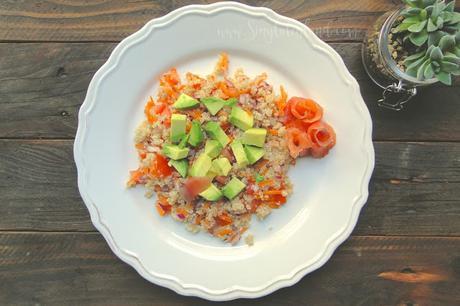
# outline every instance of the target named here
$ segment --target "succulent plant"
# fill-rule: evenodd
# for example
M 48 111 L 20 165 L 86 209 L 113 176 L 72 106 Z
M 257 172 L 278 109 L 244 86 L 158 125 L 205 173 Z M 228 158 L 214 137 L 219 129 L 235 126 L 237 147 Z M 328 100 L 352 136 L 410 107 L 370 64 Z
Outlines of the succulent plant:
M 408 6 L 400 13 L 404 18 L 400 24 L 394 29 L 393 33 L 401 33 L 404 43 L 410 42 L 413 45 L 414 53 L 409 55 L 404 61 L 406 69 L 406 73 L 420 80 L 430 79 L 435 77 L 444 84 L 451 85 L 451 75 L 460 75 L 460 13 L 454 12 L 455 1 L 451 1 L 446 4 L 444 0 L 401 0 Z

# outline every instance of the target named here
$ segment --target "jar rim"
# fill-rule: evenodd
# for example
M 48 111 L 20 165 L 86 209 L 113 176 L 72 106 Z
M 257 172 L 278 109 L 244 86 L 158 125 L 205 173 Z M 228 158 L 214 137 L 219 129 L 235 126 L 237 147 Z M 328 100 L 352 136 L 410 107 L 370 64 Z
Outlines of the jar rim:
M 411 76 L 404 72 L 398 67 L 396 62 L 391 55 L 388 47 L 389 41 L 388 37 L 391 29 L 396 20 L 401 14 L 405 7 L 402 8 L 395 10 L 386 20 L 383 25 L 379 34 L 379 38 L 378 40 L 380 52 L 388 69 L 394 74 L 396 78 L 404 81 L 418 85 L 429 85 L 438 82 L 437 78 L 433 78 L 425 80 L 420 80 L 416 78 Z

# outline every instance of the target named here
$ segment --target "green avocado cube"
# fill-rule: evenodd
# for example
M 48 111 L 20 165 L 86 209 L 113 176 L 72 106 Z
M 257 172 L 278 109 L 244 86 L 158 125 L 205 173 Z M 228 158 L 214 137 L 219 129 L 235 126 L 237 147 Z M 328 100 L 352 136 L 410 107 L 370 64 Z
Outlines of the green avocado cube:
M 234 140 L 230 146 L 235 157 L 238 165 L 241 169 L 249 164 L 249 162 L 242 144 L 240 140 Z
M 248 160 L 251 165 L 255 163 L 263 157 L 265 153 L 264 149 L 258 147 L 246 145 L 245 144 L 244 149 Z
M 212 115 L 216 115 L 222 108 L 225 105 L 226 101 L 220 98 L 216 97 L 208 97 L 204 98 L 201 98 L 200 101 L 205 105 L 208 110 Z
M 213 160 L 212 164 L 212 168 L 216 171 L 218 175 L 225 176 L 227 176 L 232 167 L 230 162 L 227 158 L 223 157 Z
M 233 177 L 224 187 L 222 190 L 223 195 L 230 200 L 231 200 L 237 196 L 246 186 L 242 181 L 235 177 Z
M 183 178 L 184 178 L 187 176 L 188 166 L 188 160 L 186 159 L 182 159 L 180 160 L 170 160 L 168 163 L 169 165 L 174 167 Z
M 206 142 L 204 152 L 209 156 L 212 158 L 216 158 L 219 155 L 223 148 L 219 141 L 215 140 L 209 140 L 209 138 Z
M 234 106 L 238 103 L 238 99 L 236 98 L 230 98 L 225 101 L 225 106 L 233 107 Z
M 198 146 L 203 141 L 204 137 L 204 135 L 199 121 L 195 120 L 192 123 L 192 124 L 189 135 L 188 143 L 194 147 Z
M 187 134 L 183 136 L 179 144 L 178 143 L 179 148 L 185 148 L 187 144 L 190 134 Z
M 248 145 L 253 145 L 259 147 L 263 147 L 266 138 L 267 132 L 267 130 L 262 128 L 250 128 L 244 132 L 242 139 L 242 143 Z
M 184 137 L 186 133 L 186 129 L 187 117 L 186 115 L 178 114 L 172 114 L 171 119 L 171 123 L 170 134 L 171 142 L 176 143 L 180 142 L 180 140 Z
M 175 102 L 172 106 L 177 109 L 189 109 L 199 105 L 199 101 L 183 93 L 182 93 Z
M 212 139 L 219 141 L 219 142 L 224 148 L 230 141 L 230 140 L 218 123 L 214 122 L 208 122 L 204 127 L 205 130 Z
M 187 157 L 189 150 L 188 148 L 180 148 L 179 146 L 170 144 L 165 144 L 163 147 L 162 151 L 163 153 L 164 154 L 171 159 L 175 160 L 179 160 Z
M 200 196 L 209 201 L 218 201 L 222 196 L 222 192 L 213 184 L 211 184 L 208 188 L 199 194 Z
M 197 177 L 205 177 L 210 169 L 212 164 L 212 161 L 210 157 L 206 154 L 202 153 L 198 157 L 193 163 L 190 169 L 189 174 L 190 176 Z
M 245 111 L 241 108 L 237 106 L 234 106 L 229 117 L 229 121 L 235 126 L 245 131 L 253 127 L 254 121 L 253 116 Z
M 206 177 L 208 177 L 211 181 L 219 174 L 217 173 L 215 171 L 214 172 L 211 166 L 211 169 L 207 172 Z

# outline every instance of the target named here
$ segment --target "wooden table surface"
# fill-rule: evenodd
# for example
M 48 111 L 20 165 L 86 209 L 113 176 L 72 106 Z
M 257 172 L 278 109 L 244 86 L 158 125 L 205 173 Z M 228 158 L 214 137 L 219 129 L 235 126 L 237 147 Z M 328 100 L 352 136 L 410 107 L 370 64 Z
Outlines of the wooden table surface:
M 120 40 L 138 29 L 152 18 L 160 16 L 193 1 L 91 0 L 7 1 L 0 1 L 0 305 L 208 305 L 212 303 L 200 299 L 180 296 L 169 290 L 149 283 L 114 256 L 101 236 L 92 225 L 87 211 L 78 193 L 72 147 L 77 125 L 77 112 L 84 98 L 90 79 Z M 352 236 L 340 247 L 325 266 L 305 277 L 297 284 L 260 299 L 231 301 L 230 305 L 460 305 L 460 90 L 458 82 L 453 87 L 435 86 L 421 90 L 404 111 L 398 113 L 378 108 L 375 103 L 381 92 L 366 76 L 360 60 L 361 41 L 366 29 L 376 17 L 400 4 L 398 0 L 311 0 L 307 1 L 247 1 L 250 5 L 265 6 L 309 25 L 318 35 L 340 53 L 348 68 L 358 81 L 364 98 L 373 118 L 376 165 L 370 187 L 370 196 Z

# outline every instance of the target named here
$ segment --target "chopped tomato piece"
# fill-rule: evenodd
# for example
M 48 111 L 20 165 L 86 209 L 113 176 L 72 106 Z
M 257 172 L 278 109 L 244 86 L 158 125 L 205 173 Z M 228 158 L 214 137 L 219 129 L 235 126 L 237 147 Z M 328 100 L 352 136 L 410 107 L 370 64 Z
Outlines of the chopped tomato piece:
M 233 221 L 231 217 L 226 213 L 222 213 L 216 217 L 216 223 L 217 221 L 218 225 L 223 226 L 231 224 Z
M 168 199 L 164 196 L 159 194 L 158 199 L 156 204 L 156 208 L 158 212 L 161 216 L 163 216 L 171 212 L 172 207 L 169 203 Z
M 149 99 L 145 106 L 144 111 L 144 112 L 149 123 L 154 123 L 155 119 L 155 118 L 152 113 L 152 110 L 155 104 L 153 98 L 151 97 L 149 97 Z
M 215 234 L 218 237 L 222 238 L 233 233 L 233 230 L 229 228 L 222 228 L 218 230 L 217 230 Z
M 188 201 L 192 201 L 197 195 L 203 191 L 208 188 L 211 183 L 211 182 L 210 178 L 206 177 L 190 177 L 186 179 L 186 180 L 183 187 L 183 192 L 184 198 Z
M 155 103 L 155 102 L 152 97 L 149 97 L 149 100 L 146 105 L 144 111 L 145 114 L 149 123 L 154 123 L 157 119 L 158 116 L 163 116 L 164 118 L 164 123 L 168 126 L 170 125 L 170 121 L 171 113 L 170 109 L 168 105 L 164 103 Z
M 307 133 L 297 128 L 289 128 L 287 131 L 287 140 L 289 152 L 292 158 L 296 158 L 300 155 L 301 156 L 308 154 L 308 150 L 310 149 L 312 145 Z
M 323 121 L 319 121 L 311 125 L 308 129 L 307 133 L 312 145 L 311 150 L 311 155 L 316 158 L 321 158 L 328 154 L 329 150 L 335 145 L 336 141 L 336 136 L 335 132 L 332 127 Z
M 151 166 L 150 167 L 150 174 L 154 176 L 155 177 L 166 177 L 172 174 L 173 170 L 172 169 L 168 164 L 168 160 L 166 158 L 159 154 L 157 154 L 152 162 Z
M 172 86 L 174 86 L 180 84 L 180 77 L 176 69 L 177 68 L 171 68 L 170 70 L 161 76 L 160 80 L 160 84 L 163 85 L 168 84 Z
M 235 88 L 232 84 L 226 83 L 228 82 L 223 81 L 218 83 L 217 88 L 219 88 L 225 96 L 225 97 L 222 98 L 229 98 L 238 97 L 240 94 L 239 90 Z

